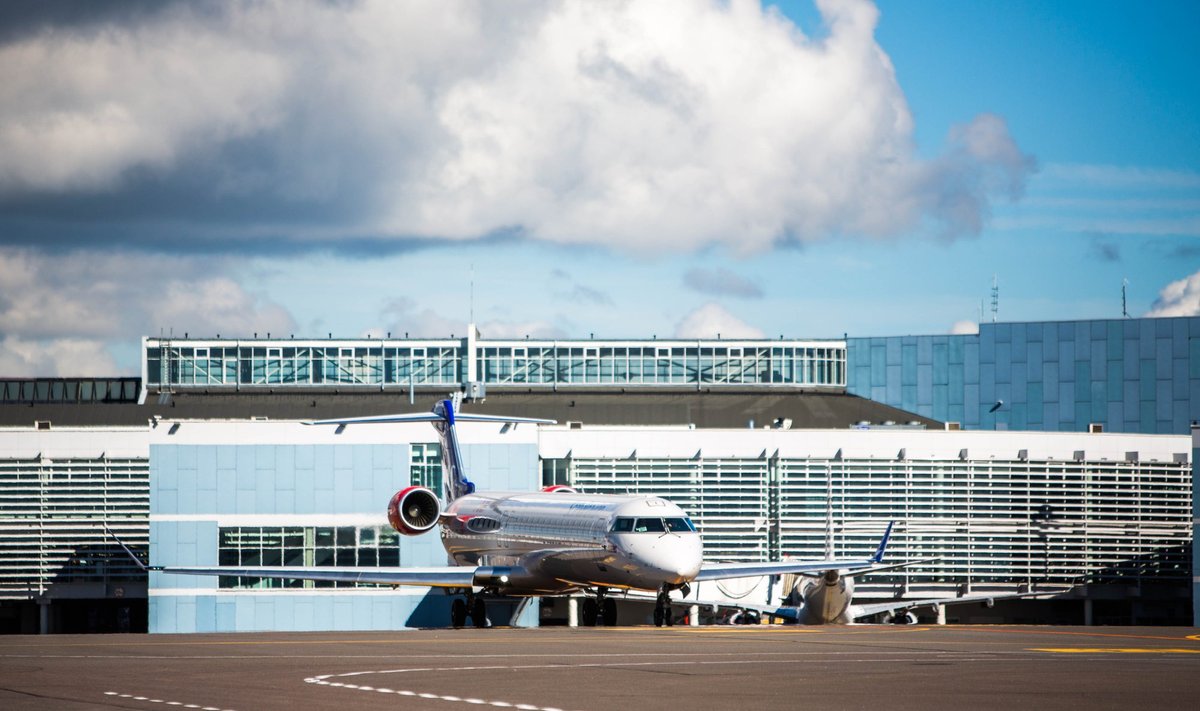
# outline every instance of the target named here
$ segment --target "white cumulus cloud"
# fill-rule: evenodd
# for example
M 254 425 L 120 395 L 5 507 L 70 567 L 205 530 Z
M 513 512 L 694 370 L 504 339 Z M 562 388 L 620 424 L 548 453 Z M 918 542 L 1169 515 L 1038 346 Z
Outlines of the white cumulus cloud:
M 1151 309 L 1146 313 L 1146 317 L 1161 317 L 1194 316 L 1200 315 L 1200 270 L 1186 277 L 1168 284 L 1161 290 Z
M 32 340 L 6 334 L 0 341 L 0 372 L 6 377 L 26 378 L 35 377 L 110 377 L 121 373 L 105 343 L 102 339 L 67 338 Z
M 382 320 L 390 325 L 385 328 L 371 329 L 366 332 L 378 336 L 388 331 L 395 337 L 431 338 L 442 339 L 452 337 L 461 338 L 466 335 L 466 323 L 443 315 L 408 298 L 403 297 L 389 300 L 382 309 Z M 476 330 L 484 337 L 490 339 L 522 339 L 526 337 L 541 339 L 564 338 L 566 334 L 562 329 L 549 322 L 541 320 L 518 321 L 490 318 L 476 323 Z
M 285 308 L 247 290 L 231 277 L 220 273 L 226 265 L 222 260 L 83 251 L 50 255 L 23 249 L 0 248 L 0 373 L 27 375 L 117 375 L 111 348 L 131 345 L 143 336 L 170 333 L 197 336 L 251 337 L 252 333 L 282 335 L 295 331 L 295 322 Z
M 743 321 L 718 304 L 709 302 L 688 313 L 677 325 L 674 334 L 675 338 L 700 338 L 709 339 L 719 337 L 726 339 L 760 339 L 765 336 L 762 330 Z
M 950 335 L 973 335 L 979 333 L 979 323 L 969 320 L 961 320 L 954 323 L 950 328 Z

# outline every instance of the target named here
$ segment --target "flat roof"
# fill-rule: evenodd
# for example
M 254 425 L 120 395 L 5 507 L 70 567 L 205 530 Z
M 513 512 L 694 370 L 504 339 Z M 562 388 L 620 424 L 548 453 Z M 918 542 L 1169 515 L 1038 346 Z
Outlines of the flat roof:
M 907 424 L 914 421 L 930 428 L 942 428 L 938 421 L 854 395 L 837 392 L 773 391 L 720 388 L 707 389 L 631 390 L 511 391 L 489 391 L 484 402 L 466 404 L 472 412 L 536 417 L 595 425 L 693 425 L 700 428 L 736 428 L 769 426 L 777 420 L 791 420 L 791 428 L 846 429 L 859 422 Z M 417 392 L 411 404 L 407 392 L 354 389 L 347 391 L 298 391 L 289 388 L 285 391 L 206 392 L 187 391 L 148 397 L 146 403 L 42 403 L 0 404 L 0 426 L 29 426 L 38 421 L 64 426 L 143 425 L 154 416 L 170 419 L 248 419 L 254 417 L 288 420 L 347 417 L 426 411 L 447 393 L 433 389 Z

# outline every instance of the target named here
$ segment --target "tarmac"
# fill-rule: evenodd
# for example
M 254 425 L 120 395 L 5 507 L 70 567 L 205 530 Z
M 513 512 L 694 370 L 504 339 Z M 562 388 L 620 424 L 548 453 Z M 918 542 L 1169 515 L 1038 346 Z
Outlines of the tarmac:
M 957 626 L 842 626 L 806 627 L 763 625 L 742 627 L 473 629 L 370 632 L 0 637 L 0 709 L 201 709 L 208 711 L 399 708 L 452 711 L 474 707 L 547 711 L 758 709 L 1059 709 L 1200 708 L 1200 628 Z

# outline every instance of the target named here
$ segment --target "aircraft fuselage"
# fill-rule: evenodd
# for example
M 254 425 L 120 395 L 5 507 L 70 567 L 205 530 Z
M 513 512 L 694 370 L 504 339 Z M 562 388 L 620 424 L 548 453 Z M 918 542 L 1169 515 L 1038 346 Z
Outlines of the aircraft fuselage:
M 700 537 L 681 508 L 663 499 L 649 496 L 591 495 L 565 492 L 545 493 L 475 493 L 453 500 L 442 519 L 441 536 L 444 548 L 457 565 L 483 567 L 477 586 L 486 587 L 490 577 L 496 581 L 504 575 L 503 588 L 507 594 L 533 594 L 558 593 L 589 587 L 626 588 L 652 590 L 681 585 L 693 579 L 701 567 L 702 549 Z
M 841 575 L 838 570 L 831 570 L 818 577 L 804 582 L 801 587 L 803 603 L 798 621 L 804 624 L 848 623 L 852 621 L 849 612 L 854 590 L 853 577 Z

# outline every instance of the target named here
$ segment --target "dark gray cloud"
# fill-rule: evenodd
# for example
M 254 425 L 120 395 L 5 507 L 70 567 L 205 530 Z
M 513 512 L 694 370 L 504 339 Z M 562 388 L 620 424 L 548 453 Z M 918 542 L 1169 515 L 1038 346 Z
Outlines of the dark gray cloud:
M 1101 233 L 1090 233 L 1091 245 L 1091 252 L 1093 257 L 1101 261 L 1110 262 L 1120 262 L 1122 257 L 1120 244 L 1109 235 Z
M 714 296 L 731 296 L 743 298 L 761 298 L 763 294 L 761 287 L 753 281 L 740 276 L 724 268 L 711 269 L 693 268 L 685 273 L 683 279 L 684 285 L 693 290 L 703 294 Z
M 64 32 L 88 32 L 107 25 L 119 25 L 145 21 L 149 17 L 170 12 L 173 6 L 184 4 L 184 0 L 106 0 L 98 2 L 87 0 L 8 0 L 0 4 L 0 43 L 47 31 Z M 198 8 L 207 5 L 211 11 L 219 7 L 216 3 L 185 2 Z

